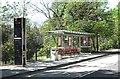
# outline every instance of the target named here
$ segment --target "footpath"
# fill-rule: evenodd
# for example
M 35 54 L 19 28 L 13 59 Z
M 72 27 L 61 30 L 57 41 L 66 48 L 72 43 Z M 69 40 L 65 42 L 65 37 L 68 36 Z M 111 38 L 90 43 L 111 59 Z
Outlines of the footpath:
M 37 61 L 33 63 L 28 62 L 30 63 L 26 63 L 28 64 L 24 67 L 15 65 L 1 66 L 0 67 L 0 78 L 8 77 L 19 74 L 22 74 L 35 71 L 41 70 L 45 70 L 51 68 L 59 67 L 67 65 L 76 63 L 80 62 L 85 61 L 99 57 L 101 57 L 106 55 L 108 54 L 81 54 L 79 55 L 78 55 L 70 57 L 65 58 L 58 61 L 49 61 L 51 60 L 47 61 Z

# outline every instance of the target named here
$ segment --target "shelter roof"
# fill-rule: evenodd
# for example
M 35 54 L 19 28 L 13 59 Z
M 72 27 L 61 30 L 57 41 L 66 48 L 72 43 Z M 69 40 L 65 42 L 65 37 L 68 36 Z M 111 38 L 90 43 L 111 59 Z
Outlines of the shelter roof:
M 79 35 L 93 35 L 93 33 L 80 32 L 73 31 L 63 30 L 56 30 L 54 31 L 48 31 L 48 33 L 57 34 L 66 34 Z

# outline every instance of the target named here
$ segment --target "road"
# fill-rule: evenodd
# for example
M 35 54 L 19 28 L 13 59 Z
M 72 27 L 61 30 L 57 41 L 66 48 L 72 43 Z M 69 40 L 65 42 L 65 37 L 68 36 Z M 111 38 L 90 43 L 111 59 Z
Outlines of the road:
M 118 62 L 120 58 L 120 55 L 116 54 L 114 54 L 107 56 L 108 57 L 93 60 L 82 62 L 66 66 L 51 70 L 41 71 L 43 72 L 38 72 L 30 74 L 20 75 L 22 76 L 16 76 L 16 78 L 21 78 L 19 79 L 24 78 L 39 79 L 76 79 L 81 78 L 79 79 L 84 78 L 82 79 L 86 78 L 88 79 L 89 78 L 94 79 L 103 77 L 102 78 L 102 79 L 107 78 L 109 77 L 114 79 L 117 78 L 118 78 L 119 66 L 118 68 L 119 64 L 118 66 L 119 63 Z

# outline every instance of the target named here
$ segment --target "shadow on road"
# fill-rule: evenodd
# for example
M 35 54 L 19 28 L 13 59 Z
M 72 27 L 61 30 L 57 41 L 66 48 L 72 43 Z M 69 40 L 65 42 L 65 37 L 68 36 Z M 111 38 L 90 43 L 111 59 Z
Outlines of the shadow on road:
M 40 76 L 26 77 L 20 77 L 10 78 L 13 79 L 120 79 L 119 75 L 120 77 L 120 73 L 116 72 L 117 71 L 107 70 L 99 70 L 95 72 L 90 74 L 83 77 L 75 77 L 76 73 L 72 72 L 74 73 L 67 73 L 69 72 L 65 73 L 65 74 L 65 75 L 69 75 L 70 76 L 65 76 L 67 77 L 60 75 L 62 76 L 59 75 L 60 76 L 55 76 L 56 73 L 56 75 L 61 74 L 62 74 L 65 72 L 58 72 L 60 73 L 56 72 L 52 73 L 54 72 L 46 72 L 43 74 L 49 74 L 45 76 Z M 80 73 L 80 72 L 76 74 L 78 75 L 82 74 Z M 40 75 L 42 75 L 41 73 Z M 52 75 L 53 73 L 54 75 Z
M 99 70 L 91 74 L 84 76 L 86 77 L 78 78 L 79 77 L 73 79 L 120 79 L 120 71 L 119 73 L 115 71 L 111 70 Z

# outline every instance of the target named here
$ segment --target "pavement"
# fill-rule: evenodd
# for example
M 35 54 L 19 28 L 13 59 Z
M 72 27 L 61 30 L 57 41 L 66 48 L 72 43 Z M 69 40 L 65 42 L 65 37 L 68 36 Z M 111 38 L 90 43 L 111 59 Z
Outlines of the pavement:
M 37 61 L 33 63 L 26 63 L 28 64 L 24 67 L 16 65 L 1 66 L 0 67 L 0 74 L 3 74 L 1 75 L 0 76 L 1 78 L 2 76 L 2 78 L 11 76 L 19 74 L 23 74 L 29 72 L 33 72 L 34 71 L 47 69 L 51 68 L 60 67 L 58 66 L 62 67 L 61 66 L 72 64 L 75 63 L 82 61 L 88 60 L 94 58 L 105 55 L 106 54 L 90 54 L 92 53 L 84 54 L 86 53 L 78 55 L 67 57 L 69 58 L 65 58 L 58 61 Z
M 102 52 L 113 53 L 120 53 L 120 49 L 111 49 L 107 50 L 99 51 Z

